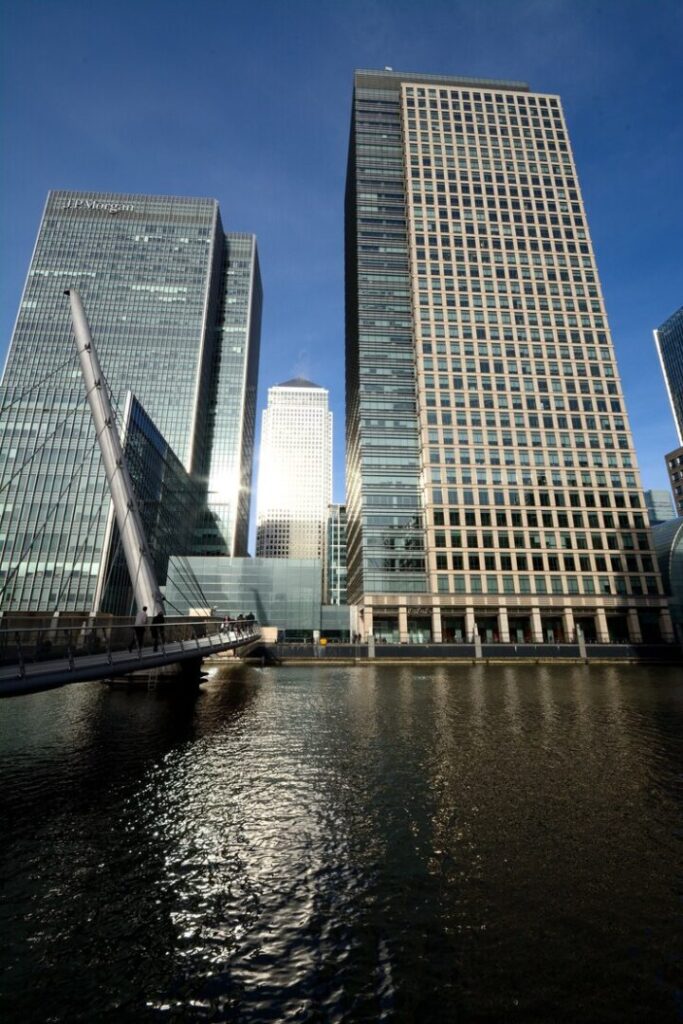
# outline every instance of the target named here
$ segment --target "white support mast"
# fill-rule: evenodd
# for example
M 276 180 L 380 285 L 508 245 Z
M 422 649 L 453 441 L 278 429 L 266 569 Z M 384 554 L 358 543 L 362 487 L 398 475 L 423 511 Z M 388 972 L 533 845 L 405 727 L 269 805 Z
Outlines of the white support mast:
M 162 601 L 130 478 L 90 329 L 79 294 L 72 288 L 64 292 L 69 298 L 76 345 L 86 389 L 86 394 L 92 415 L 113 504 L 122 545 L 138 609 L 147 608 L 150 617 L 163 610 Z

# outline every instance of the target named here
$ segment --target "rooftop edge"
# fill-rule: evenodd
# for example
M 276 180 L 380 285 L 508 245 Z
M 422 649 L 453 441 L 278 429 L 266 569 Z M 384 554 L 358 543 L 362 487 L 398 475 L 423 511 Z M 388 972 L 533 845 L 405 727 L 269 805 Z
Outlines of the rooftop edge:
M 398 85 L 402 82 L 412 82 L 429 84 L 460 85 L 475 88 L 501 89 L 530 92 L 530 86 L 524 82 L 454 76 L 448 76 L 402 72 L 384 69 L 357 69 L 354 73 L 354 84 L 367 87 L 373 84 L 377 85 L 377 79 L 392 80 Z

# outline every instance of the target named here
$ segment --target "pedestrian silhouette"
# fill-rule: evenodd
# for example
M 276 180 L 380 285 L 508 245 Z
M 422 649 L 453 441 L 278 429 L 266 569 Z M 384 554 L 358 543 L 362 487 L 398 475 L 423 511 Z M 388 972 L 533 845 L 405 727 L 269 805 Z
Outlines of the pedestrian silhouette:
M 140 652 L 143 645 L 146 625 L 148 621 L 147 606 L 143 606 L 143 608 L 137 612 L 134 625 L 134 636 L 129 646 L 129 652 L 132 652 L 134 646 L 136 643 Z

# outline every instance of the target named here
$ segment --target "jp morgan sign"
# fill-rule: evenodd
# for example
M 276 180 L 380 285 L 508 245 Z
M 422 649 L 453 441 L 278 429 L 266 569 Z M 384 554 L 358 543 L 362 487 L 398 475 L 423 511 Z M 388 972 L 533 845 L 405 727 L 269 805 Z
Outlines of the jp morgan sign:
M 123 212 L 134 212 L 135 208 L 134 204 L 112 202 L 97 200 L 82 199 L 68 199 L 62 205 L 62 209 L 102 211 L 114 215 Z

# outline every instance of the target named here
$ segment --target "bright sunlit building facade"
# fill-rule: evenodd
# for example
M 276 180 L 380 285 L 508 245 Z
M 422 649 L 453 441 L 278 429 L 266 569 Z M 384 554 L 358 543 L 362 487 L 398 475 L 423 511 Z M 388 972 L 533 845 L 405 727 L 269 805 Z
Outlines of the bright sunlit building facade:
M 296 378 L 269 389 L 267 407 L 263 414 L 258 483 L 256 555 L 260 557 L 307 559 L 324 559 L 327 515 L 332 496 L 332 414 L 329 410 L 327 390 L 302 378 Z

